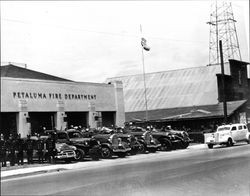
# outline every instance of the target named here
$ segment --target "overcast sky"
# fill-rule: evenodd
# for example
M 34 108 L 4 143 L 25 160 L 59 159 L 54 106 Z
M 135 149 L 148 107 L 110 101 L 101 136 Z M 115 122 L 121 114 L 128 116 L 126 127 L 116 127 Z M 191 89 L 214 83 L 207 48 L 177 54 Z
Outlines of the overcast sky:
M 210 9 L 211 1 L 117 1 L 53 1 L 28 1 L 24 2 L 6 1 L 1 1 L 1 62 L 14 62 L 27 64 L 27 68 L 77 81 L 94 82 L 104 82 L 106 78 L 125 75 L 142 73 L 142 58 L 140 42 L 140 24 L 142 24 L 143 34 L 151 48 L 149 52 L 144 51 L 146 73 L 200 66 L 206 66 L 209 62 L 209 25 L 205 23 L 210 20 Z M 249 1 L 232 0 L 234 16 L 237 21 L 236 25 L 243 61 L 249 61 Z

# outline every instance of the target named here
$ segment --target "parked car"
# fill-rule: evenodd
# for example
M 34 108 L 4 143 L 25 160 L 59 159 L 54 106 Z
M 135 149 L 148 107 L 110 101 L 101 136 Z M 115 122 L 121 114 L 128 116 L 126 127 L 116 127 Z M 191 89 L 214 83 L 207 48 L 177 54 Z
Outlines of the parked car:
M 131 149 L 129 153 L 132 155 L 134 155 L 138 153 L 144 149 L 143 144 L 139 142 L 135 136 L 130 134 L 118 133 L 117 134 L 119 138 L 121 138 L 122 141 L 127 143 L 130 147 Z
M 214 145 L 224 145 L 231 146 L 238 142 L 246 141 L 249 145 L 250 141 L 250 133 L 246 125 L 244 124 L 238 123 L 236 124 L 231 124 L 219 126 L 216 131 L 217 132 L 211 133 L 206 133 L 204 134 L 205 140 L 206 145 L 207 143 L 208 148 L 213 148 Z
M 172 143 L 172 148 L 175 149 L 186 149 L 189 145 L 192 140 L 189 137 L 188 133 L 186 131 L 176 130 L 171 129 L 171 130 L 168 131 L 168 135 L 170 136 L 170 139 Z
M 56 131 L 56 141 L 62 143 L 64 143 L 75 146 L 77 148 L 76 151 L 76 158 L 74 158 L 78 161 L 84 160 L 85 157 L 90 157 L 94 160 L 98 160 L 100 157 L 101 148 L 100 145 L 97 140 L 96 140 L 92 138 L 84 138 L 81 134 L 81 132 L 74 129 L 70 129 L 66 131 Z M 46 131 L 46 133 L 50 133 L 54 131 L 52 131 Z
M 102 130 L 102 132 L 92 136 L 94 139 L 98 140 L 101 144 L 101 154 L 102 158 L 110 158 L 114 155 L 116 155 L 119 157 L 125 157 L 127 154 L 131 149 L 131 148 L 128 143 L 124 142 L 121 138 L 119 138 L 117 134 L 114 134 L 113 130 L 109 130 L 105 129 L 107 130 Z
M 146 151 L 151 152 L 155 152 L 159 149 L 161 145 L 157 139 L 153 138 L 152 134 L 144 129 L 140 127 L 130 127 L 129 131 L 128 129 L 129 134 L 130 134 L 137 138 L 137 139 L 142 145 L 139 152 L 141 153 L 145 153 Z
M 71 145 L 65 144 L 67 143 L 62 143 L 56 142 L 56 150 L 55 161 L 60 160 L 62 160 L 66 162 L 70 162 L 74 160 L 75 160 L 76 156 L 75 150 L 76 152 L 76 147 Z M 38 159 L 38 153 L 36 149 L 34 149 L 33 154 L 33 158 L 34 160 Z M 44 135 L 40 137 L 45 143 L 48 138 L 48 136 Z M 32 136 L 31 139 L 32 141 L 33 139 L 34 143 L 38 140 L 38 137 L 36 136 Z M 48 153 L 46 150 L 44 155 L 45 159 L 48 159 Z M 24 156 L 27 156 L 25 152 Z

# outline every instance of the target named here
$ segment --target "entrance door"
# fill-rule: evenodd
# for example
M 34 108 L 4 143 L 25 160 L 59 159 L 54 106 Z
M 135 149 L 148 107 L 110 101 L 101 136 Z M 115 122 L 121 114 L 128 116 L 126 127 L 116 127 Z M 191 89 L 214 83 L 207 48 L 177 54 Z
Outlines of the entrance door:
M 10 133 L 15 135 L 16 133 L 17 135 L 17 113 L 13 112 L 1 112 L 0 115 L 0 133 L 4 134 L 5 137 L 8 137 Z
M 31 126 L 31 134 L 37 133 L 41 134 L 43 131 L 43 129 L 49 130 L 53 130 L 55 126 L 55 117 L 54 119 L 55 113 L 51 112 L 30 112 L 29 114 Z
M 86 112 L 66 112 L 67 118 L 67 126 L 69 129 L 72 125 L 73 127 L 78 126 L 84 127 L 86 128 L 88 124 L 87 121 L 87 117 L 88 113 Z
M 102 112 L 102 125 L 106 127 L 110 127 L 115 126 L 115 112 Z

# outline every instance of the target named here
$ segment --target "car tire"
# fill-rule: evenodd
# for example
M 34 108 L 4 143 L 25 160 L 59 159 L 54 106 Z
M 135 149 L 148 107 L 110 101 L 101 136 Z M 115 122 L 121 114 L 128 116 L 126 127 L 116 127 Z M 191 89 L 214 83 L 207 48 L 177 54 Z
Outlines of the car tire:
M 208 148 L 211 149 L 213 148 L 213 144 L 208 144 Z
M 161 148 L 160 146 L 161 151 L 171 151 L 172 149 L 172 144 L 170 140 L 166 139 L 162 139 L 161 142 Z
M 76 156 L 75 160 L 78 161 L 82 161 L 83 160 L 85 156 L 85 152 L 81 149 L 77 149 L 76 152 Z
M 107 159 L 108 159 L 112 157 L 112 153 L 110 149 L 111 148 L 106 147 L 102 147 L 101 152 L 101 154 L 102 158 Z
M 231 138 L 229 138 L 227 144 L 228 148 L 229 147 L 233 146 L 233 142 Z

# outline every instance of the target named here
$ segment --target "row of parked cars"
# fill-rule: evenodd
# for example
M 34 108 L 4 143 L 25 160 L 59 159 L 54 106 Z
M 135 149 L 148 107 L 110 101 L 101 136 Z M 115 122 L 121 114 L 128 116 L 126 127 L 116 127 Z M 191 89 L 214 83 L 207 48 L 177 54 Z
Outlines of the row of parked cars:
M 108 128 L 104 128 L 100 131 L 97 132 L 93 131 L 87 131 L 83 132 L 78 130 L 73 129 L 69 129 L 64 131 L 59 131 L 47 130 L 42 138 L 46 139 L 49 135 L 53 135 L 56 141 L 56 146 L 62 146 L 65 148 L 57 149 L 57 154 L 55 158 L 67 161 L 68 162 L 75 160 L 77 161 L 81 161 L 88 157 L 94 160 L 105 159 L 111 158 L 113 156 L 124 157 L 128 155 L 134 155 L 140 153 L 153 153 L 158 150 L 165 151 L 169 151 L 177 149 L 184 149 L 188 147 L 191 141 L 189 137 L 187 132 L 183 131 L 168 130 L 166 131 L 148 131 L 140 127 L 130 127 L 125 134 L 123 129 L 113 130 Z

